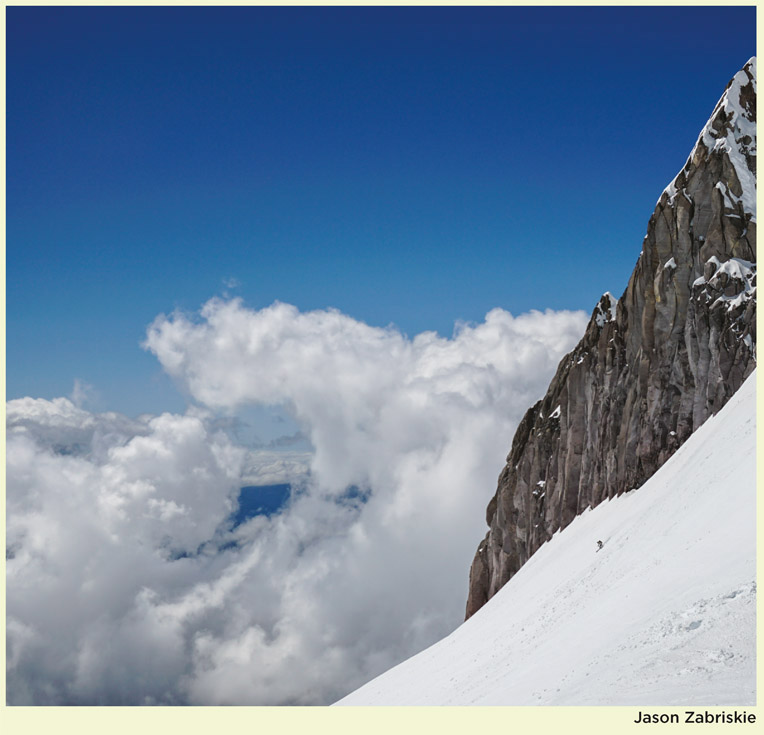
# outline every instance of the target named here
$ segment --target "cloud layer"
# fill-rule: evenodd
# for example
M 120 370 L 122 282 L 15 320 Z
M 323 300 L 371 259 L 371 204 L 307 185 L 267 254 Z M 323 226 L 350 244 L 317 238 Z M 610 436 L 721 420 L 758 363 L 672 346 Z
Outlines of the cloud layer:
M 471 554 L 484 531 L 484 508 L 493 490 L 515 427 L 527 407 L 542 394 L 561 356 L 576 343 L 587 320 L 582 312 L 533 312 L 516 317 L 495 308 L 480 325 L 460 325 L 450 340 L 428 332 L 410 339 L 393 328 L 376 329 L 333 310 L 303 313 L 284 303 L 254 312 L 237 300 L 213 299 L 196 315 L 159 316 L 148 330 L 146 346 L 197 404 L 184 415 L 127 417 L 86 412 L 68 400 L 22 399 L 8 403 L 8 699 L 12 703 L 129 704 L 152 703 L 239 704 L 326 704 L 451 631 L 462 619 Z M 284 405 L 310 441 L 309 474 L 304 474 L 305 455 L 289 450 L 247 451 L 220 419 L 253 404 Z M 250 477 L 277 478 L 303 478 L 285 511 L 270 518 L 257 517 L 232 530 L 230 520 L 239 487 Z

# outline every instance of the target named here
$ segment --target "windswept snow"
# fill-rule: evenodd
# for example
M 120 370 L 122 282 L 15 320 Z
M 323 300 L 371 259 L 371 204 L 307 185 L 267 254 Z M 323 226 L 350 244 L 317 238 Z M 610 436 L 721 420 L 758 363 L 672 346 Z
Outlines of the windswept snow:
M 638 489 L 585 512 L 543 546 L 492 600 L 448 637 L 375 679 L 337 703 L 344 705 L 533 705 L 747 705 L 755 701 L 755 372 L 718 415 L 709 419 L 648 482 Z M 605 545 L 597 552 L 598 539 Z

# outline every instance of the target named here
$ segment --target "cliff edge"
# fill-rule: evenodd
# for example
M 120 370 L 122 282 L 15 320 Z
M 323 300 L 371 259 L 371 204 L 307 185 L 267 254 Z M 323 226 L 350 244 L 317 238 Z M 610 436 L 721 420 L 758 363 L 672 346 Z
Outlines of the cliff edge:
M 495 494 L 487 508 L 488 533 L 478 547 L 471 567 L 466 615 L 467 619 L 493 596 L 542 544 L 586 509 L 643 484 L 709 416 L 718 412 L 755 368 L 756 214 L 756 58 L 752 58 L 731 80 L 702 131 L 684 167 L 662 193 L 650 221 L 637 264 L 620 300 L 606 292 L 595 308 L 582 340 L 561 362 L 544 398 L 527 411 L 517 430 Z

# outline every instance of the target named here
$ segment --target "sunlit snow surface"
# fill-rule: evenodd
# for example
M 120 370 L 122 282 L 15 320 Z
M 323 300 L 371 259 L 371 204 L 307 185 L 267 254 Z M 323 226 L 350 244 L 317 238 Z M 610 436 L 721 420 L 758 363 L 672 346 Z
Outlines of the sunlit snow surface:
M 543 546 L 492 600 L 447 638 L 375 679 L 339 702 L 343 705 L 598 705 L 743 705 L 755 702 L 755 372 L 718 415 L 709 419 L 643 487 L 589 510 Z M 605 543 L 597 552 L 597 540 Z

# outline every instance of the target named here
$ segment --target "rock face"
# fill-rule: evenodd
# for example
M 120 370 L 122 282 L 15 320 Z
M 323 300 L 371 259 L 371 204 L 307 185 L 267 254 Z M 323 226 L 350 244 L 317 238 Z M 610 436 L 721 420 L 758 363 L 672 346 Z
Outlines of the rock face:
M 643 484 L 709 416 L 719 411 L 755 367 L 756 207 L 756 61 L 753 57 L 729 83 L 681 171 L 661 195 L 650 221 L 638 261 L 625 291 L 618 301 L 607 292 L 597 305 L 580 344 L 562 360 L 544 398 L 529 409 L 518 427 L 496 493 L 487 507 L 488 534 L 480 544 L 471 567 L 466 615 L 467 619 L 492 597 L 544 542 L 588 507 Z

